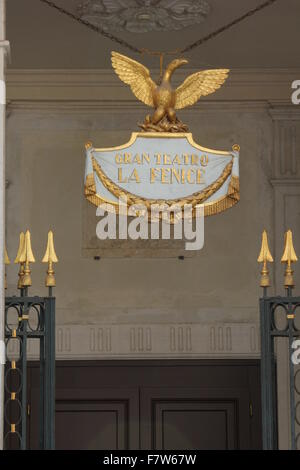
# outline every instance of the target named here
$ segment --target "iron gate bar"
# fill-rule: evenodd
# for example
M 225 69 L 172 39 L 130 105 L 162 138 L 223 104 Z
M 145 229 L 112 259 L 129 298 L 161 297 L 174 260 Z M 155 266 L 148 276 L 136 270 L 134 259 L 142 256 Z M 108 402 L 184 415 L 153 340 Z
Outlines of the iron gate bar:
M 291 449 L 296 451 L 296 439 L 295 420 L 296 416 L 295 411 L 295 378 L 294 365 L 291 359 L 289 363 L 290 385 L 290 407 L 291 429 Z M 291 333 L 293 327 L 291 319 L 288 319 L 289 341 L 289 357 L 292 358 L 292 345 L 294 337 Z
M 47 333 L 45 336 L 45 356 L 44 360 L 45 368 L 45 373 L 44 394 L 45 398 L 44 402 L 45 406 L 44 423 L 44 449 L 54 449 L 55 445 L 55 390 L 55 359 L 51 361 L 51 358 L 55 358 L 55 318 L 53 314 L 55 310 L 55 299 L 52 297 L 48 297 L 46 304 L 46 308 L 44 320 L 45 322 L 45 332 Z
M 27 444 L 27 412 L 26 414 L 27 408 L 27 320 L 23 318 L 23 314 L 22 312 L 21 328 L 22 334 L 21 339 L 22 337 L 21 346 L 21 365 L 23 381 L 22 390 L 22 419 L 21 434 L 22 438 L 21 445 L 21 450 L 26 450 Z M 25 301 L 24 305 L 25 311 L 25 315 L 27 311 L 27 306 Z
M 277 400 L 276 389 L 276 365 L 274 353 L 274 346 L 270 332 L 270 309 L 267 308 L 268 304 L 265 298 L 260 300 L 260 314 L 261 336 L 261 368 L 262 402 L 262 420 L 263 448 L 267 450 L 277 448 L 277 419 L 276 404 Z
M 55 449 L 55 443 L 54 435 L 55 429 L 54 423 L 55 415 L 55 299 L 52 295 L 52 290 L 49 290 L 50 297 L 32 297 L 26 296 L 27 290 L 22 288 L 20 297 L 6 297 L 5 302 L 5 337 L 7 344 L 11 338 L 18 338 L 20 342 L 20 356 L 17 361 L 11 360 L 12 364 L 20 363 L 20 373 L 22 377 L 20 388 L 14 395 L 20 394 L 21 410 L 21 432 L 17 431 L 15 423 L 6 422 L 10 427 L 8 431 L 5 435 L 5 443 L 10 434 L 17 434 L 20 440 L 20 448 L 24 449 L 28 448 L 27 435 L 27 403 L 27 349 L 28 339 L 32 339 L 39 340 L 40 383 L 39 404 L 39 449 Z M 8 313 L 11 308 L 17 309 L 18 315 L 18 325 L 16 329 L 9 326 L 8 321 Z M 35 329 L 30 325 L 29 313 L 31 309 L 34 309 L 37 315 L 37 325 Z M 7 407 L 12 399 L 10 395 L 6 401 L 5 406 Z M 7 391 L 8 387 L 6 383 Z

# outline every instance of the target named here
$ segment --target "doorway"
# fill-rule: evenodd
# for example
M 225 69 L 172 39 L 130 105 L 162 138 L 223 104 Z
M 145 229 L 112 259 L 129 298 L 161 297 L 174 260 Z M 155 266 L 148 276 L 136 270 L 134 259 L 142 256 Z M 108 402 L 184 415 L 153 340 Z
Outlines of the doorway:
M 113 360 L 103 361 L 58 361 L 56 365 L 56 449 L 104 449 L 108 450 L 143 449 L 165 450 L 174 449 L 261 449 L 260 366 L 256 360 Z M 28 393 L 30 410 L 29 425 L 29 448 L 34 449 L 38 448 L 38 388 L 39 378 L 38 367 L 34 362 L 29 366 Z

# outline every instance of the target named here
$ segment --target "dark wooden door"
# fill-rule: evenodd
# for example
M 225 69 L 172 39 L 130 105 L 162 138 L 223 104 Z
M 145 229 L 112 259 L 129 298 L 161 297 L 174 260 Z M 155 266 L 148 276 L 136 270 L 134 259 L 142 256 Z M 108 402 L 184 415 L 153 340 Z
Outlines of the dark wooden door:
M 183 361 L 80 361 L 58 362 L 56 370 L 56 449 L 155 449 L 159 450 L 180 449 L 261 449 L 261 423 L 259 365 L 258 361 Z M 38 448 L 38 367 L 32 362 L 29 372 L 29 399 L 31 409 L 29 431 L 30 448 Z

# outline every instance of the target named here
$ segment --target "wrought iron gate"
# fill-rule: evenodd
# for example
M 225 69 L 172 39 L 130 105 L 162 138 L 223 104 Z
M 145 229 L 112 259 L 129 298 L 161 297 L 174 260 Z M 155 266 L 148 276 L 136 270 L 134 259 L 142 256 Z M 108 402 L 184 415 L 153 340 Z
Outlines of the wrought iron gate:
M 285 236 L 285 246 L 281 262 L 286 264 L 284 280 L 284 286 L 286 290 L 286 295 L 282 297 L 277 296 L 273 297 L 267 297 L 267 289 L 270 285 L 269 273 L 267 267 L 267 262 L 274 262 L 269 249 L 266 232 L 263 233 L 261 250 L 258 261 L 263 263 L 262 275 L 260 284 L 263 289 L 263 296 L 260 300 L 261 357 L 262 416 L 263 438 L 263 448 L 267 450 L 278 449 L 278 431 L 280 424 L 278 420 L 278 406 L 284 406 L 289 414 L 289 434 L 288 439 L 292 450 L 300 449 L 300 297 L 293 297 L 292 292 L 294 285 L 292 263 L 298 260 L 293 246 L 292 233 L 289 229 Z M 281 355 L 287 358 L 286 364 L 288 375 L 288 383 L 279 385 L 288 387 L 288 399 L 286 403 L 279 402 L 277 398 L 278 383 L 277 379 L 278 375 L 277 365 Z
M 276 348 L 280 340 L 284 342 L 284 346 L 288 349 L 288 353 L 289 361 L 287 365 L 289 369 L 289 402 L 288 406 L 290 415 L 290 441 L 292 450 L 300 449 L 300 366 L 296 364 L 296 350 L 300 348 L 300 297 L 293 297 L 289 295 L 285 297 L 265 297 L 260 300 L 261 340 L 261 357 L 262 391 L 263 429 L 263 445 L 264 449 L 278 449 L 277 391 Z
M 58 261 L 54 247 L 52 231 L 49 231 L 46 252 L 42 261 L 49 264 L 44 286 L 48 287 L 48 297 L 29 296 L 28 289 L 32 285 L 30 263 L 36 262 L 31 247 L 30 231 L 25 234 L 21 231 L 19 248 L 15 262 L 20 264 L 18 287 L 21 296 L 5 297 L 5 344 L 6 358 L 4 420 L 5 429 L 4 434 L 4 449 L 25 449 L 29 448 L 28 435 L 28 418 L 30 405 L 27 398 L 27 364 L 29 347 L 35 350 L 38 356 L 40 372 L 39 389 L 39 449 L 54 449 L 55 417 L 55 299 L 52 295 L 52 290 L 55 285 L 53 263 Z M 6 251 L 5 250 L 5 265 L 11 264 Z

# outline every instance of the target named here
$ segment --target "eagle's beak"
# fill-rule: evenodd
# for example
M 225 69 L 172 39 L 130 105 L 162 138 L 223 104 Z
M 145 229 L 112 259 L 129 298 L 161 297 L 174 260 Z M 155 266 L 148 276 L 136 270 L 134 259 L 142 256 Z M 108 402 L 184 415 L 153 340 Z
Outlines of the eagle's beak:
M 184 59 L 180 59 L 180 65 L 183 65 L 188 64 L 188 60 Z

